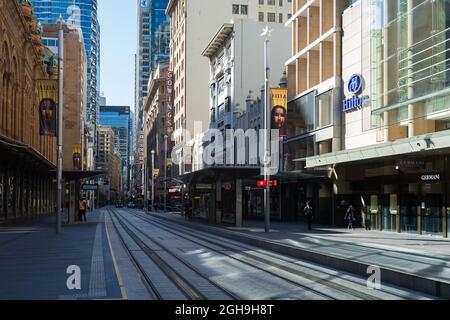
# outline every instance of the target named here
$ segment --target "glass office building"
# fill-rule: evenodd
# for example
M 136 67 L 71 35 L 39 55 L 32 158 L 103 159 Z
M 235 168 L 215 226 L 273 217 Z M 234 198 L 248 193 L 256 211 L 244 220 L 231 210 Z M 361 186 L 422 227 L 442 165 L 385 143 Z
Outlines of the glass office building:
M 158 63 L 169 59 L 170 50 L 169 45 L 170 38 L 169 23 L 168 17 L 165 14 L 165 10 L 168 4 L 168 0 L 138 0 L 138 51 L 136 56 L 137 60 L 136 99 L 138 111 L 142 110 L 144 99 L 147 95 L 148 83 L 152 70 L 156 69 Z M 137 113 L 139 118 L 142 114 Z
M 110 127 L 113 129 L 115 136 L 115 151 L 121 155 L 122 163 L 122 181 L 127 184 L 125 189 L 129 187 L 129 176 L 130 154 L 130 143 L 131 119 L 130 106 L 100 106 L 100 116 L 99 125 Z
M 370 0 L 372 20 L 371 36 L 372 46 L 372 76 L 373 112 L 377 119 L 377 125 L 386 127 L 387 140 L 410 137 L 431 132 L 446 130 L 450 128 L 450 106 L 448 102 L 450 97 L 450 0 Z
M 98 105 L 97 100 L 99 88 L 100 44 L 100 29 L 97 17 L 97 0 L 32 0 L 34 7 L 34 12 L 39 21 L 43 24 L 55 24 L 61 15 L 67 24 L 81 27 L 84 40 L 88 65 L 88 108 L 87 113 L 88 121 L 94 125 L 98 122 Z M 45 45 L 45 38 L 43 40 Z

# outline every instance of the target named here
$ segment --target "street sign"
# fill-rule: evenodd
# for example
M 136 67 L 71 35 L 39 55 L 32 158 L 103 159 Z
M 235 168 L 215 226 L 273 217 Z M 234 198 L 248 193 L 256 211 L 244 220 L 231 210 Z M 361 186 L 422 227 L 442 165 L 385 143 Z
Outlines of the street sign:
M 199 190 L 212 190 L 213 188 L 212 184 L 196 184 L 196 189 Z
M 98 190 L 98 184 L 83 184 L 82 186 L 82 190 L 87 191 L 91 191 Z
M 267 180 L 259 180 L 257 183 L 257 187 L 266 187 L 267 185 Z M 269 184 L 270 187 L 277 187 L 278 185 L 278 181 L 276 180 L 271 180 Z

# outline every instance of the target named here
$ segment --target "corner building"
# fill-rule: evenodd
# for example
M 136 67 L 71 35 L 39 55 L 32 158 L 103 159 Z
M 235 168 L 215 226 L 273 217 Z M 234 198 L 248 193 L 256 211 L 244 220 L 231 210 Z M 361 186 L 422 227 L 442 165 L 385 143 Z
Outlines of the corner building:
M 358 224 L 364 225 L 370 221 L 371 227 L 379 230 L 447 237 L 450 230 L 450 21 L 450 2 L 443 0 L 403 1 L 359 0 L 343 12 L 342 67 L 342 103 L 335 105 L 342 120 L 342 149 L 302 159 L 305 172 L 328 172 L 326 184 L 332 188 L 332 219 L 335 225 L 343 225 L 345 211 L 350 203 L 358 209 Z M 366 101 L 360 105 L 344 106 L 348 99 Z

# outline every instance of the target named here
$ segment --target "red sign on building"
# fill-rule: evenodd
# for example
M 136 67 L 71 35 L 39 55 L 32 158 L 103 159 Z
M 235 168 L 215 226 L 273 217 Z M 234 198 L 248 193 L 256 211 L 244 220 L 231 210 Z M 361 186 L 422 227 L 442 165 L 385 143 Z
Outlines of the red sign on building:
M 267 185 L 267 180 L 260 180 L 257 182 L 257 186 L 260 187 L 266 187 Z M 272 187 L 277 187 L 278 185 L 278 181 L 276 180 L 271 180 L 269 184 L 271 188 Z

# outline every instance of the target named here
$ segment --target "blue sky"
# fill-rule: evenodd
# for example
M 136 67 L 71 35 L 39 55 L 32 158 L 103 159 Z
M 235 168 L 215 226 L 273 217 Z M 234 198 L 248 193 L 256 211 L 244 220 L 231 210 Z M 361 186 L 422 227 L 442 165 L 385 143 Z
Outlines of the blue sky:
M 134 108 L 134 70 L 135 66 L 134 59 L 137 43 L 137 9 L 135 0 L 98 0 L 98 17 L 101 29 L 100 36 L 101 53 L 100 84 L 100 91 L 104 93 L 108 105 L 127 105 Z

